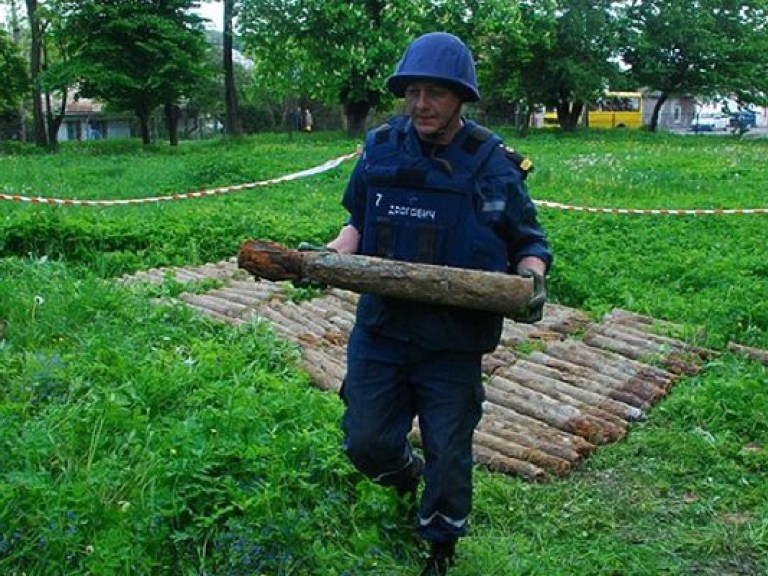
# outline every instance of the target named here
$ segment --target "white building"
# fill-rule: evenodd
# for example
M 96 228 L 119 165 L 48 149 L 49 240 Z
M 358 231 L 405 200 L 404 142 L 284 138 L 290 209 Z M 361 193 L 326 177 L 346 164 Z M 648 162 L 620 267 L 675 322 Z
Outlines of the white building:
M 128 138 L 132 136 L 133 117 L 129 114 L 113 114 L 105 113 L 101 103 L 84 98 L 67 103 L 64 119 L 58 131 L 58 141 L 89 140 L 112 138 Z

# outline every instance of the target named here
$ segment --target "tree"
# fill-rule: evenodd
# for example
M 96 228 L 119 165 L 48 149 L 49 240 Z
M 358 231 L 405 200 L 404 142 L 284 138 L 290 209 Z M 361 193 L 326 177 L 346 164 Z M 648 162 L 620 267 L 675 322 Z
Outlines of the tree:
M 33 124 L 33 138 L 37 145 L 57 148 L 57 132 L 64 116 L 68 82 L 61 83 L 61 75 L 50 75 L 51 67 L 60 65 L 57 60 L 63 57 L 60 48 L 61 36 L 56 34 L 59 29 L 56 25 L 58 15 L 55 10 L 56 0 L 50 0 L 44 3 L 28 0 L 24 2 L 27 12 L 28 34 L 24 34 L 21 26 L 20 3 L 12 0 L 9 3 L 12 23 L 16 44 L 23 45 L 29 56 L 29 67 L 32 90 L 31 97 Z M 23 104 L 19 115 L 24 116 Z M 60 108 L 55 112 L 55 104 Z
M 241 136 L 243 131 L 239 108 L 238 96 L 233 59 L 233 40 L 234 36 L 233 21 L 237 3 L 233 0 L 224 0 L 223 5 L 224 12 L 223 23 L 223 65 L 225 81 L 225 107 L 226 111 L 225 122 L 225 130 L 227 134 L 234 136 Z
M 177 118 L 181 99 L 194 93 L 195 87 L 205 68 L 205 53 L 208 48 L 200 18 L 188 11 L 196 3 L 192 0 L 137 0 L 130 2 L 110 0 L 67 1 L 67 31 L 76 47 L 73 65 L 77 70 L 80 81 L 79 94 L 88 97 L 95 97 L 121 110 L 133 110 L 139 122 L 142 141 L 147 144 L 151 143 L 150 118 L 155 109 L 163 107 L 172 146 L 178 143 Z
M 43 28 L 38 10 L 38 0 L 26 0 L 26 6 L 31 38 L 30 43 L 30 78 L 32 85 L 32 104 L 34 141 L 38 146 L 45 147 L 48 143 L 43 106 L 43 95 L 40 77 L 42 70 L 43 40 Z
M 481 107 L 486 113 L 495 106 L 506 108 L 510 103 L 518 103 L 521 98 L 520 65 L 526 42 L 519 4 L 505 0 L 446 0 L 439 3 L 427 3 L 428 9 L 422 15 L 421 28 L 425 30 L 435 29 L 448 30 L 462 38 L 471 49 L 475 58 L 479 86 L 482 97 Z
M 0 28 L 0 77 L 4 78 L 0 85 L 0 110 L 4 111 L 17 108 L 29 87 L 29 81 L 24 60 L 16 44 L 4 30 Z
M 766 1 L 734 3 L 728 0 L 698 0 L 690 2 L 680 2 L 676 0 L 635 0 L 626 7 L 623 58 L 638 84 L 661 93 L 651 117 L 650 129 L 656 131 L 660 109 L 671 95 L 714 96 L 728 94 L 736 94 L 746 101 L 756 103 L 768 95 L 768 62 L 765 57 L 768 46 L 768 14 Z
M 3 110 L 0 104 L 0 112 L 2 125 L 0 139 L 11 138 L 26 142 L 26 126 L 24 121 L 25 113 L 25 99 L 22 99 L 17 108 L 7 108 Z M 10 31 L 12 40 L 20 52 L 16 54 L 23 54 L 23 37 L 20 22 L 20 0 L 8 0 L 0 3 L 8 6 L 6 24 Z M 24 91 L 29 95 L 29 81 L 27 65 L 23 55 L 19 59 L 16 65 L 8 65 L 12 58 L 13 48 L 6 48 L 7 66 L 6 71 L 9 75 L 10 80 L 4 87 L 10 94 L 16 91 L 11 86 L 17 83 L 18 77 L 11 71 L 15 68 L 21 71 L 26 87 Z M 18 68 L 18 63 L 21 63 L 21 68 Z M 3 73 L 0 77 L 5 77 Z
M 530 124 L 530 116 L 534 110 L 543 106 L 551 92 L 550 85 L 551 78 L 546 64 L 550 55 L 554 53 L 558 36 L 557 31 L 557 2 L 553 0 L 534 2 L 526 2 L 521 5 L 521 9 L 524 26 L 528 33 L 525 38 L 525 48 L 520 57 L 519 69 L 521 94 L 525 101 L 529 117 L 526 125 Z
M 542 52 L 537 54 L 536 63 L 545 74 L 539 76 L 542 80 L 543 104 L 556 109 L 560 126 L 565 130 L 573 130 L 577 125 L 587 103 L 595 98 L 607 88 L 611 78 L 618 73 L 618 64 L 612 60 L 618 53 L 618 24 L 612 0 L 558 0 L 555 9 L 556 24 L 551 45 L 541 44 Z
M 4 78 L 0 86 L 0 139 L 5 139 L 11 137 L 20 138 L 21 134 L 19 129 L 21 124 L 21 118 L 18 110 L 22 99 L 28 91 L 29 85 L 26 64 L 23 59 L 16 44 L 4 30 L 0 27 L 0 77 Z
M 575 129 L 587 103 L 602 93 L 620 74 L 615 58 L 618 53 L 618 22 L 613 0 L 524 0 L 518 3 L 519 21 L 507 36 L 499 35 L 489 48 L 492 84 L 497 95 L 507 101 L 518 101 L 529 119 L 535 109 L 543 105 L 557 110 L 559 124 L 565 130 Z M 527 128 L 528 120 L 522 125 Z
M 50 150 L 55 150 L 58 146 L 58 132 L 65 116 L 70 88 L 76 81 L 76 75 L 70 63 L 69 44 L 65 28 L 65 23 L 59 5 L 59 0 L 50 0 L 44 5 L 38 5 L 37 14 L 42 36 L 41 57 L 41 70 L 38 80 L 41 90 L 44 103 L 44 116 L 47 135 L 47 144 Z
M 359 2 L 343 2 L 335 0 L 242 0 L 239 24 L 244 42 L 256 63 L 255 78 L 280 94 L 307 95 L 326 103 L 341 103 L 349 131 L 357 135 L 364 130 L 368 112 L 387 101 L 384 80 L 392 71 L 403 49 L 418 27 L 419 2 L 407 0 L 366 0 Z
M 534 2 L 522 2 L 518 4 L 518 22 L 515 28 L 497 36 L 488 49 L 485 57 L 487 64 L 482 61 L 479 70 L 483 84 L 492 88 L 485 91 L 484 100 L 491 98 L 502 103 L 515 102 L 525 115 L 520 125 L 521 136 L 526 134 L 534 111 L 543 104 L 548 93 L 548 70 L 546 65 L 547 59 L 554 49 L 557 26 L 556 10 L 557 6 L 555 0 L 538 0 Z
M 24 34 L 21 26 L 20 3 L 15 0 L 11 0 L 9 4 L 15 39 L 19 46 L 23 45 L 29 55 L 32 89 L 33 137 L 38 146 L 47 146 L 51 149 L 56 149 L 58 131 L 65 115 L 68 91 L 75 79 L 68 64 L 68 44 L 66 35 L 62 33 L 61 0 L 48 0 L 44 2 L 25 2 L 26 11 L 33 10 L 32 17 L 28 12 L 27 19 L 29 27 L 28 34 Z M 22 118 L 24 114 L 23 108 L 21 114 Z

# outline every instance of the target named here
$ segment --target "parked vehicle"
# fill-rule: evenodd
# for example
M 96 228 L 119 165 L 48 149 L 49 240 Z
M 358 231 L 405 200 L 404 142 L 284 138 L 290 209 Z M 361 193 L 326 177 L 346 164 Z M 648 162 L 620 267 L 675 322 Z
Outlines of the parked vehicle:
M 722 113 L 712 112 L 701 112 L 696 114 L 690 128 L 695 132 L 712 131 L 723 131 L 727 130 L 730 124 L 730 118 Z
M 604 96 L 591 103 L 588 110 L 589 127 L 594 128 L 641 128 L 643 120 L 642 92 L 607 92 Z
M 606 92 L 604 95 L 589 103 L 580 121 L 586 124 L 591 128 L 607 129 L 616 128 L 640 128 L 643 124 L 643 96 L 641 92 Z M 556 109 L 550 107 L 545 110 L 543 121 L 543 127 L 559 127 Z
M 757 121 L 757 113 L 750 110 L 740 110 L 732 115 L 730 125 L 735 128 L 742 127 L 748 129 L 755 128 Z

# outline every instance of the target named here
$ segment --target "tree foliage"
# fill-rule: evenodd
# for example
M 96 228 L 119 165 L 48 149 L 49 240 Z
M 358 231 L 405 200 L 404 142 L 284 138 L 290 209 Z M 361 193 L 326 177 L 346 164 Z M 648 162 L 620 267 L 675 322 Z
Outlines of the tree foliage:
M 59 0 L 51 0 L 36 7 L 36 14 L 40 25 L 41 57 L 41 67 L 37 82 L 40 87 L 45 104 L 44 113 L 48 147 L 55 150 L 58 145 L 58 131 L 64 119 L 71 89 L 77 80 L 71 64 L 71 60 L 69 36 L 66 29 L 66 23 L 59 5 Z
M 486 102 L 526 101 L 530 110 L 534 103 L 558 106 L 565 127 L 573 127 L 585 103 L 604 89 L 610 77 L 617 73 L 617 64 L 610 59 L 618 53 L 617 24 L 611 0 L 551 0 L 515 3 L 502 0 L 459 0 L 395 2 L 384 3 L 378 0 L 355 3 L 313 0 L 244 0 L 240 19 L 241 31 L 260 68 L 257 81 L 268 83 L 283 93 L 307 93 L 325 102 L 340 101 L 347 111 L 357 112 L 356 121 L 364 120 L 368 110 L 390 104 L 383 86 L 407 43 L 420 33 L 432 30 L 447 30 L 463 38 L 476 56 L 479 83 Z
M 382 103 L 386 97 L 383 81 L 392 71 L 406 43 L 418 29 L 418 15 L 419 3 L 408 0 L 368 0 L 353 3 L 321 0 L 243 0 L 239 18 L 240 28 L 246 46 L 256 62 L 255 79 L 282 94 L 305 95 L 327 103 L 342 103 L 351 131 L 359 131 L 369 111 Z
M 73 62 L 80 80 L 80 94 L 87 97 L 96 97 L 121 109 L 134 111 L 139 121 L 142 140 L 146 143 L 150 142 L 149 118 L 158 106 L 164 106 L 171 136 L 171 144 L 175 143 L 175 115 L 179 100 L 192 95 L 205 67 L 205 54 L 207 47 L 200 18 L 188 11 L 196 2 L 188 0 L 138 0 L 127 2 L 112 0 L 89 0 L 67 3 L 67 28 L 72 42 L 76 44 L 76 56 Z
M 766 98 L 768 36 L 765 0 L 737 3 L 726 0 L 698 0 L 686 3 L 673 0 L 635 0 L 626 4 L 609 0 L 524 0 L 517 2 L 467 0 L 417 1 L 408 4 L 390 3 L 384 8 L 375 0 L 352 4 L 334 0 L 245 0 L 241 21 L 243 33 L 261 68 L 256 80 L 274 87 L 277 93 L 308 94 L 327 103 L 339 101 L 362 112 L 388 102 L 382 86 L 407 41 L 425 30 L 448 30 L 464 38 L 475 53 L 485 103 L 523 102 L 529 111 L 541 105 L 556 109 L 562 128 L 574 129 L 587 103 L 609 88 L 651 88 L 666 93 L 704 95 L 729 92 L 754 103 Z M 622 57 L 633 73 L 627 75 L 618 65 Z
M 658 91 L 661 95 L 653 114 L 651 129 L 655 129 L 661 105 L 672 95 L 712 96 L 734 94 L 749 102 L 765 100 L 768 90 L 768 60 L 765 55 L 768 48 L 768 5 L 765 1 L 735 2 L 728 0 L 697 0 L 689 2 L 680 2 L 676 0 L 635 0 L 626 9 L 623 59 L 631 68 L 631 74 L 639 85 Z
M 4 30 L 0 28 L 0 76 L 3 80 L 0 84 L 0 112 L 16 108 L 20 103 L 22 98 L 26 93 L 29 87 L 29 81 L 25 63 L 17 45 Z
M 425 31 L 447 30 L 463 38 L 475 54 L 483 110 L 532 111 L 542 106 L 556 109 L 562 128 L 574 129 L 587 103 L 609 88 L 648 88 L 662 94 L 651 124 L 653 128 L 664 100 L 671 94 L 699 96 L 734 95 L 746 102 L 764 102 L 768 93 L 768 1 L 695 0 L 687 3 L 670 0 L 519 0 L 360 0 L 227 0 L 225 18 L 237 13 L 238 36 L 228 35 L 230 45 L 238 41 L 256 63 L 249 84 L 237 88 L 229 50 L 225 49 L 223 63 L 226 88 L 220 97 L 231 133 L 238 133 L 237 97 L 252 94 L 269 103 L 270 114 L 282 107 L 284 116 L 297 105 L 310 100 L 329 106 L 342 105 L 351 132 L 360 133 L 371 110 L 389 111 L 394 103 L 384 85 L 409 41 Z M 149 140 L 148 118 L 160 105 L 166 109 L 173 141 L 174 116 L 179 100 L 199 100 L 206 79 L 211 76 L 200 19 L 189 11 L 200 2 L 193 0 L 26 0 L 31 40 L 29 69 L 33 71 L 35 134 L 38 139 L 42 99 L 56 93 L 63 96 L 76 79 L 80 93 L 137 113 L 144 142 Z M 55 134 L 56 120 L 48 103 L 48 133 Z M 618 63 L 623 58 L 631 73 L 622 73 Z M 14 91 L 13 82 L 6 82 L 0 90 Z
M 0 85 L 0 139 L 21 137 L 21 116 L 19 112 L 19 107 L 25 94 L 29 92 L 29 83 L 25 63 L 16 44 L 4 30 L 0 27 L 0 77 L 3 81 Z
M 49 0 L 42 2 L 35 0 L 27 0 L 23 3 L 25 8 L 27 31 L 23 30 L 22 25 L 24 20 L 20 1 L 12 0 L 8 3 L 10 8 L 10 23 L 14 31 L 14 38 L 29 58 L 30 103 L 24 102 L 26 108 L 29 103 L 32 113 L 33 137 L 37 145 L 55 149 L 58 145 L 57 134 L 64 117 L 68 91 L 75 79 L 67 73 L 67 43 L 62 32 L 62 22 L 58 0 Z
M 426 2 L 422 11 L 420 28 L 424 30 L 436 29 L 450 31 L 463 39 L 471 49 L 475 58 L 479 85 L 484 104 L 486 108 L 497 102 L 520 99 L 520 65 L 527 41 L 520 10 L 518 3 L 501 0 L 446 0 L 442 3 Z
M 618 24 L 612 0 L 553 0 L 549 2 L 526 2 L 523 14 L 534 33 L 528 44 L 530 57 L 525 66 L 524 85 L 528 97 L 532 100 L 556 109 L 560 126 L 568 131 L 575 128 L 586 104 L 605 90 L 618 72 L 618 65 L 615 60 L 618 53 Z

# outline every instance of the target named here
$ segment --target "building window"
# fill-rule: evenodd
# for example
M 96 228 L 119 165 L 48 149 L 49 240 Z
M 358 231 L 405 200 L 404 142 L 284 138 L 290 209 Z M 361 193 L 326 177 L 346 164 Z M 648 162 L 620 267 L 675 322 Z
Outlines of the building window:
M 82 128 L 81 123 L 78 119 L 74 121 L 70 121 L 66 123 L 67 139 L 69 141 L 82 140 Z
M 100 120 L 91 120 L 88 124 L 89 128 L 88 139 L 91 140 L 96 140 L 103 139 L 107 137 L 107 125 L 106 121 Z
M 682 108 L 681 106 L 677 104 L 673 106 L 673 119 L 674 123 L 678 124 L 681 123 L 682 119 Z

